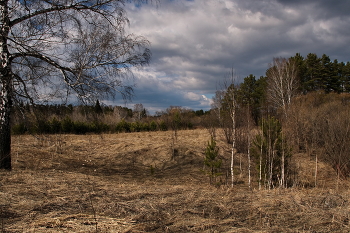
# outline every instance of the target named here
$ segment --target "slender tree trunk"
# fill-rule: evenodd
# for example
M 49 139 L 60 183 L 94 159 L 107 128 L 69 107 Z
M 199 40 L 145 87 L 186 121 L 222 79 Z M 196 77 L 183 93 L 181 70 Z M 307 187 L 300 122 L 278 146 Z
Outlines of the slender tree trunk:
M 259 162 L 259 190 L 261 190 L 262 176 L 262 161 L 263 145 L 263 130 L 264 126 L 262 122 L 261 137 L 260 149 Z
M 281 187 L 284 188 L 285 188 L 285 155 L 284 148 L 282 152 L 281 165 Z M 283 145 L 283 142 L 282 143 Z
M 243 155 L 239 154 L 239 161 L 240 173 L 240 177 L 241 179 L 243 175 L 242 162 L 242 156 Z
M 318 166 L 318 157 L 316 152 L 315 161 L 315 169 L 314 180 L 315 184 L 314 184 L 316 188 L 317 186 L 317 180 Z
M 282 151 L 281 166 L 281 182 L 280 186 L 283 188 L 285 188 L 285 151 L 284 144 L 283 135 L 283 131 L 282 134 Z
M 231 185 L 233 188 L 234 184 L 234 156 L 235 152 L 236 134 L 236 121 L 235 123 L 236 107 L 235 96 L 233 92 L 232 105 L 232 111 L 231 115 L 232 123 L 232 142 L 231 159 Z M 233 91 L 234 93 L 234 90 Z
M 2 89 L 0 95 L 0 169 L 5 169 L 10 170 L 12 169 L 11 162 L 11 132 L 10 123 L 11 103 L 11 99 L 9 91 L 7 87 L 5 85 L 5 88 L 2 81 Z
M 272 183 L 273 177 L 273 160 L 274 154 L 273 156 L 274 151 L 273 150 L 270 154 L 269 152 L 269 159 L 270 157 L 269 166 L 269 174 L 268 189 L 270 190 L 272 187 L 273 181 Z
M 249 103 L 248 106 L 248 113 L 247 115 L 248 119 L 247 117 L 248 123 L 247 127 L 248 139 L 247 137 L 248 143 L 247 143 L 248 145 L 247 151 L 248 157 L 248 185 L 250 190 L 251 188 L 251 166 L 250 149 L 251 140 L 250 137 L 250 112 Z
M 11 161 L 11 136 L 10 117 L 12 105 L 12 77 L 9 62 L 9 52 L 7 46 L 7 36 L 9 33 L 9 23 L 7 1 L 0 1 L 0 77 L 1 81 L 0 86 L 0 169 L 12 170 Z
M 273 152 L 271 138 L 271 124 L 269 121 L 268 130 L 268 144 L 267 142 L 268 147 L 267 151 L 268 151 L 268 182 L 268 187 L 269 191 L 271 189 L 272 179 L 272 154 Z
M 234 156 L 235 150 L 234 152 L 235 148 L 234 150 L 235 146 L 235 141 L 233 138 L 233 141 L 231 151 L 231 163 L 230 167 L 231 171 L 231 187 L 235 186 L 234 185 Z
M 262 178 L 262 153 L 260 153 L 259 160 L 259 190 L 261 190 Z

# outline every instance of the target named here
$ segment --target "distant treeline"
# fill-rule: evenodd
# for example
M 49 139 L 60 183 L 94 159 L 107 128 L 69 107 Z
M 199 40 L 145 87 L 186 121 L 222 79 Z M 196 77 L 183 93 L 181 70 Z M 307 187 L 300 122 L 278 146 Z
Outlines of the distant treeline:
M 131 132 L 152 131 L 156 131 L 160 130 L 164 131 L 169 130 L 167 126 L 163 121 L 159 123 L 153 121 L 149 123 L 135 122 L 126 122 L 124 119 L 115 125 L 112 125 L 96 121 L 97 122 L 90 122 L 74 121 L 68 117 L 67 117 L 62 120 L 57 120 L 55 117 L 51 120 L 40 120 L 35 123 L 29 126 L 25 123 L 21 123 L 15 124 L 12 128 L 12 132 L 15 134 L 23 134 L 27 133 L 36 134 L 51 134 L 64 133 L 68 134 L 72 133 L 75 134 L 98 133 L 112 133 Z
M 12 124 L 12 134 L 45 134 L 70 133 L 75 134 L 98 133 L 112 133 L 131 132 L 154 131 L 165 131 L 169 129 L 191 129 L 196 126 L 200 126 L 201 116 L 205 115 L 204 110 L 194 111 L 179 107 L 173 106 L 162 112 L 157 112 L 156 116 L 150 116 L 145 108 L 140 104 L 135 104 L 136 108 L 133 110 L 126 107 L 116 106 L 102 106 L 98 100 L 95 105 L 88 106 L 84 105 L 75 106 L 71 105 L 38 105 L 32 106 L 28 104 L 21 103 L 20 105 L 15 107 L 15 112 Z

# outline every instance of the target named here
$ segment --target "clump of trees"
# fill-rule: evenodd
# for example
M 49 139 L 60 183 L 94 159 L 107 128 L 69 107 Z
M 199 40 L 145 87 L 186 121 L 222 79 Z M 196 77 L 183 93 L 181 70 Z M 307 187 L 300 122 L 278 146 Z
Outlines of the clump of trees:
M 317 161 L 321 160 L 332 165 L 338 176 L 338 180 L 346 178 L 350 175 L 349 150 L 347 144 L 349 140 L 349 105 L 350 63 L 331 61 L 327 54 L 319 57 L 315 54 L 309 54 L 304 59 L 299 53 L 294 56 L 289 58 L 274 58 L 267 70 L 266 74 L 258 79 L 252 75 L 247 76 L 242 83 L 227 85 L 222 90 L 218 90 L 213 98 L 213 104 L 210 116 L 217 122 L 206 126 L 212 135 L 216 135 L 215 127 L 221 130 L 223 136 L 228 144 L 232 144 L 232 140 L 236 139 L 234 149 L 239 153 L 248 154 L 249 186 L 251 181 L 251 167 L 256 167 L 256 171 L 259 188 L 289 187 L 298 183 L 295 179 L 296 171 L 292 162 L 292 153 L 305 152 L 314 157 L 316 162 L 315 173 L 315 185 L 317 185 Z M 241 161 L 238 168 L 242 171 Z
M 290 136 L 290 142 L 296 152 L 305 152 L 316 161 L 320 159 L 330 164 L 335 170 L 338 176 L 338 180 L 346 178 L 350 176 L 350 158 L 349 160 L 350 151 L 348 144 L 350 137 L 350 94 L 346 93 L 341 94 L 331 93 L 327 94 L 319 92 L 316 92 L 295 98 L 289 110 L 291 117 L 286 128 Z M 317 185 L 317 166 L 315 169 L 315 185 Z
M 323 91 L 326 93 L 350 93 L 350 62 L 340 62 L 336 59 L 332 61 L 328 55 L 324 54 L 320 57 L 313 53 L 308 54 L 304 59 L 298 52 L 295 56 L 290 58 L 296 62 L 298 69 L 298 75 L 300 84 L 299 87 L 300 92 L 304 94 L 315 91 Z
M 264 186 L 269 189 L 276 187 L 287 187 L 288 168 L 289 170 L 289 159 L 291 156 L 291 151 L 287 144 L 286 139 L 283 134 L 282 127 L 280 123 L 275 117 L 271 117 L 261 119 L 260 128 L 260 133 L 256 135 L 253 141 L 252 146 L 252 154 L 257 162 L 257 168 L 259 176 L 258 181 L 259 187 Z

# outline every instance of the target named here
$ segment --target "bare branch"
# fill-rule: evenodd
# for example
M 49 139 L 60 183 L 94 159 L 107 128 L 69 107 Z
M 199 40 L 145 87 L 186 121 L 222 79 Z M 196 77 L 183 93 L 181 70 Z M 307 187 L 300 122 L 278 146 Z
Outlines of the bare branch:
M 50 7 L 38 10 L 37 10 L 31 13 L 29 8 L 25 5 L 26 10 L 30 13 L 23 16 L 10 21 L 10 27 L 11 27 L 26 20 L 33 18 L 40 15 L 46 15 L 53 12 L 60 12 L 68 10 L 81 11 L 88 10 L 99 14 L 105 17 L 108 15 L 111 16 L 113 15 L 106 10 L 104 10 L 104 8 L 108 8 L 109 5 L 114 2 L 121 3 L 123 2 L 119 0 L 109 0 L 107 1 L 94 1 L 80 1 L 72 1 L 72 4 L 66 4 L 68 5 L 63 4 L 55 3 L 52 1 L 43 1 Z M 122 10 L 122 8 L 118 9 Z M 26 3 L 26 1 L 23 2 Z

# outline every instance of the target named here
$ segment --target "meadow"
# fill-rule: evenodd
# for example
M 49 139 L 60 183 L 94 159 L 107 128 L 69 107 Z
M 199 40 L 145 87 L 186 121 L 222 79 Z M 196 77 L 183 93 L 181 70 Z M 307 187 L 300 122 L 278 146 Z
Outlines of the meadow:
M 109 134 L 75 135 L 15 135 L 12 139 L 13 172 L 0 171 L 0 216 L 1 232 L 349 232 L 350 207 L 349 202 L 350 195 L 349 182 L 345 180 L 337 181 L 335 171 L 325 163 L 319 162 L 318 186 L 312 188 L 314 160 L 305 154 L 294 154 L 292 160 L 298 171 L 295 178 L 298 185 L 285 189 L 258 190 L 255 168 L 253 170 L 252 189 L 247 188 L 247 160 L 245 154 L 237 154 L 235 160 L 235 182 L 234 187 L 227 183 L 226 174 L 218 177 L 219 184 L 210 186 L 208 177 L 202 172 L 203 168 L 204 152 L 210 136 L 207 130 L 203 129 L 177 131 L 176 139 L 172 131 Z M 220 156 L 223 161 L 223 168 L 229 168 L 230 148 L 222 138 L 218 143 Z M 238 168 L 241 161 L 242 171 Z

